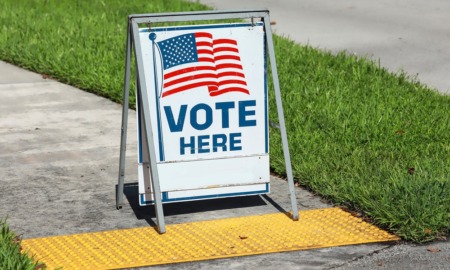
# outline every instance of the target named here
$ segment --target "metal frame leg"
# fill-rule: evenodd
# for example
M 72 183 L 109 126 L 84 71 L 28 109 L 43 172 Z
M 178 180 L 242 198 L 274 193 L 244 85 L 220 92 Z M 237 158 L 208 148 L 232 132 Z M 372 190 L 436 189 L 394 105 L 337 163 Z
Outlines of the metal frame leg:
M 119 172 L 118 177 L 118 187 L 116 193 L 116 208 L 121 210 L 123 203 L 124 187 L 125 165 L 126 144 L 127 140 L 128 114 L 129 104 L 130 76 L 131 54 L 131 30 L 130 23 L 128 23 L 127 39 L 126 50 L 125 73 L 124 80 L 124 91 L 123 96 L 122 117 L 121 134 L 120 151 Z
M 143 113 L 143 117 L 145 125 L 145 132 L 147 139 L 148 144 L 147 145 L 147 149 L 149 154 L 151 175 L 151 181 L 153 194 L 155 205 L 155 210 L 156 214 L 158 231 L 162 234 L 166 232 L 163 208 L 162 203 L 160 186 L 156 160 L 156 156 L 153 141 L 153 134 L 151 126 L 149 103 L 148 95 L 146 87 L 144 78 L 145 74 L 140 74 L 143 70 L 143 63 L 142 61 L 140 43 L 135 41 L 134 46 L 135 54 L 138 73 L 138 82 L 139 86 L 138 89 L 140 92 L 142 104 Z M 131 31 L 133 35 L 133 39 L 138 42 L 139 38 L 139 31 L 137 23 L 132 18 L 131 23 Z
M 299 218 L 295 188 L 292 171 L 289 149 L 283 109 L 280 89 L 277 70 L 274 48 L 273 47 L 272 33 L 271 31 L 269 13 L 263 19 L 266 33 L 267 43 L 267 47 L 269 51 L 270 63 L 271 65 L 273 81 L 279 120 L 280 130 L 282 139 L 283 149 L 284 156 L 289 188 L 290 194 L 291 203 L 292 215 L 293 220 L 298 220 Z

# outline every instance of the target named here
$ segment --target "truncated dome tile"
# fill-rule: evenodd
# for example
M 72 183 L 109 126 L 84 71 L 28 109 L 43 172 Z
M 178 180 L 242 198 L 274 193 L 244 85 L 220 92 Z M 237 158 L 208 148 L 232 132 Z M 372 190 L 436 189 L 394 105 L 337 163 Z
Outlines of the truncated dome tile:
M 289 251 L 357 244 L 399 240 L 399 238 L 370 224 L 338 208 L 327 208 L 314 210 L 300 211 L 300 221 L 293 221 L 288 214 L 282 213 L 214 220 L 172 225 L 166 226 L 167 232 L 161 235 L 152 227 L 148 227 L 49 237 L 23 240 L 22 244 L 23 250 L 34 256 L 38 260 L 45 263 L 50 270 L 59 267 L 66 269 L 115 269 L 204 260 Z

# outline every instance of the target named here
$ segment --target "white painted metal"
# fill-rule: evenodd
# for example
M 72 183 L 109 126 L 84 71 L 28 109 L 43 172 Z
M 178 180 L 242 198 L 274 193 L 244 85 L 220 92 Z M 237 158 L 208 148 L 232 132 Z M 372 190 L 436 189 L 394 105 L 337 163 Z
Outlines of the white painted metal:
M 154 28 L 149 32 L 147 28 L 140 30 L 140 39 L 147 89 L 151 89 L 149 93 L 150 113 L 154 137 L 154 141 L 161 188 L 162 192 L 181 190 L 207 189 L 212 186 L 235 186 L 232 194 L 248 193 L 248 183 L 268 183 L 270 179 L 268 156 L 267 84 L 265 70 L 264 33 L 262 23 L 257 25 L 239 23 L 232 24 Z M 206 42 L 227 39 L 234 41 L 238 45 L 228 44 L 237 52 L 219 52 L 214 55 L 218 58 L 231 55 L 239 59 L 219 60 L 215 63 L 191 62 L 174 66 L 171 70 L 183 70 L 182 75 L 176 75 L 174 81 L 163 77 L 164 50 L 171 51 L 178 41 L 189 48 L 189 43 L 182 40 L 187 38 L 194 42 Z M 211 75 L 207 72 L 191 72 L 188 79 L 179 83 L 179 88 L 163 88 L 164 84 L 182 80 L 186 69 L 193 68 L 216 67 L 216 65 L 231 64 L 241 65 L 242 69 L 234 70 L 226 67 L 221 72 L 241 72 L 246 78 L 226 76 L 222 80 L 245 80 L 245 90 L 249 92 L 232 91 L 216 96 L 210 89 L 210 81 L 205 82 L 203 75 Z M 151 193 L 150 181 L 144 172 L 139 173 L 140 192 Z M 202 85 L 170 94 L 173 89 L 182 89 L 195 83 Z M 193 38 L 194 33 L 207 34 L 213 38 Z M 234 89 L 243 85 L 231 84 L 224 89 Z M 257 188 L 253 194 L 268 193 Z M 214 148 L 215 142 L 228 142 Z M 204 45 L 199 47 L 199 51 L 210 48 Z M 215 198 L 214 190 L 210 189 L 210 197 Z M 168 55 L 172 61 L 178 60 L 174 55 Z M 170 48 L 164 47 L 163 42 L 169 42 Z M 183 55 L 183 48 L 176 52 Z M 200 52 L 197 57 L 205 57 Z M 203 109 L 196 110 L 200 104 Z M 258 173 L 253 173 L 259 166 Z M 219 50 L 225 46 L 218 45 Z M 141 141 L 138 146 L 142 148 Z
M 211 187 L 226 186 L 236 186 L 235 193 L 239 191 L 239 185 L 253 184 L 258 183 L 268 183 L 266 176 L 269 174 L 269 155 L 262 156 L 253 156 L 230 158 L 179 162 L 158 164 L 159 177 L 168 181 L 160 181 L 161 192 L 181 190 L 207 189 Z M 140 185 L 140 193 L 144 193 L 149 188 L 143 188 L 149 184 L 147 182 L 146 185 Z
M 260 40 L 265 38 L 271 65 L 284 151 L 294 220 L 298 220 L 298 213 L 282 106 L 270 26 L 269 12 L 265 10 L 242 10 L 238 11 L 214 11 L 129 15 L 129 19 L 124 90 L 124 101 L 128 99 L 131 47 L 134 43 L 137 72 L 137 87 L 140 116 L 139 137 L 141 144 L 139 174 L 146 183 L 140 187 L 140 204 L 155 203 L 157 223 L 160 233 L 165 233 L 165 227 L 162 200 L 169 202 L 173 200 L 202 199 L 210 197 L 237 196 L 250 194 L 256 190 L 260 193 L 268 192 L 268 174 L 269 162 L 268 151 L 267 84 L 266 77 L 260 77 L 267 71 L 264 46 L 260 47 Z M 219 33 L 227 27 L 213 34 L 218 38 L 227 38 L 235 40 L 248 39 L 248 41 L 238 41 L 244 74 L 248 79 L 249 99 L 239 100 L 241 93 L 229 93 L 220 96 L 214 101 L 204 93 L 189 97 L 192 93 L 184 93 L 173 99 L 173 104 L 158 100 L 158 87 L 163 88 L 163 70 L 153 71 L 153 64 L 165 57 L 157 54 L 156 48 L 164 47 L 154 35 L 151 42 L 142 38 L 143 31 L 139 32 L 138 24 L 150 24 L 162 22 L 196 21 L 203 20 L 219 20 L 221 19 L 251 19 L 251 25 L 245 27 L 252 30 L 245 33 L 238 33 L 227 29 L 229 35 Z M 121 152 L 118 190 L 116 205 L 120 208 L 123 198 L 125 152 L 127 123 L 125 119 L 122 123 Z M 178 155 L 174 151 L 177 138 L 171 138 L 168 134 L 183 131 L 192 132 L 184 139 L 197 138 L 197 146 L 190 149 L 183 140 L 184 154 L 180 149 L 182 139 L 178 138 Z M 178 32 L 164 33 L 158 33 L 165 41 L 182 34 Z M 230 153 L 231 145 L 224 146 L 225 134 L 229 143 L 234 142 L 233 150 L 241 153 L 235 155 Z M 164 181 L 164 180 L 185 177 L 188 183 Z M 180 116 L 185 117 L 192 128 L 180 124 Z M 225 133 L 212 133 L 220 128 L 231 132 Z M 190 170 L 197 171 L 186 178 L 184 172 Z M 262 19 L 263 26 L 254 24 L 255 19 Z M 155 114 L 153 110 L 156 103 L 159 108 Z M 195 132 L 209 130 L 205 135 Z M 149 92 L 152 88 L 157 91 L 155 95 Z M 228 136 L 239 132 L 239 137 Z M 265 92 L 262 96 L 251 94 Z M 127 112 L 123 113 L 123 119 L 127 117 Z M 194 103 L 185 103 L 194 99 Z M 124 110 L 128 108 L 128 104 L 124 105 Z M 251 33 L 258 33 L 255 37 Z M 167 144 L 161 143 L 165 139 Z M 231 99 L 222 98 L 227 96 Z
M 134 41 L 135 54 L 138 73 L 138 81 L 139 85 L 138 88 L 141 98 L 145 132 L 145 138 L 147 142 L 153 142 L 153 132 L 151 128 L 151 124 L 148 94 L 145 83 L 145 72 L 140 72 L 144 70 L 143 65 L 143 61 L 141 56 L 141 52 L 140 43 L 135 41 L 139 40 L 138 39 L 139 32 L 138 27 L 136 23 L 132 21 L 132 29 L 131 29 Z M 151 182 L 154 193 L 155 201 L 155 207 L 157 219 L 157 223 L 158 229 L 160 233 L 165 233 L 165 226 L 163 210 L 162 204 L 158 171 L 156 163 L 156 158 L 154 146 L 152 143 L 147 143 L 147 150 L 149 154 L 150 169 L 152 181 Z

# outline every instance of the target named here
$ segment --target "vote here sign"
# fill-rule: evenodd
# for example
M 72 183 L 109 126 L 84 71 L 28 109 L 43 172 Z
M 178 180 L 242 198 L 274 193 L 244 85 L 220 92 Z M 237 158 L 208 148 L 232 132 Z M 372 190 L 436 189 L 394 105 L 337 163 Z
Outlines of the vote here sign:
M 164 202 L 205 198 L 267 193 L 269 180 L 267 84 L 264 31 L 262 24 L 241 24 L 228 24 L 154 28 L 150 29 L 140 29 L 139 35 L 144 66 L 145 83 L 149 99 L 151 120 L 158 170 Z M 151 201 L 150 181 L 143 170 L 142 151 L 139 151 L 141 204 Z M 138 113 L 139 131 L 142 127 L 142 116 Z M 142 150 L 143 140 L 139 137 L 138 147 Z

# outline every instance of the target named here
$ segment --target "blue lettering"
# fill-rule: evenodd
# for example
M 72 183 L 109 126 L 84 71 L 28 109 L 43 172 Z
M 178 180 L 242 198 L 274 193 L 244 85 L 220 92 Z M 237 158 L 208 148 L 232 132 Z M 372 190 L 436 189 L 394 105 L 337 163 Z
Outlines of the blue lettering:
M 191 147 L 190 148 L 190 154 L 195 154 L 195 138 L 194 136 L 190 136 L 190 140 L 189 143 L 185 143 L 185 138 L 183 137 L 180 138 L 180 155 L 185 155 L 185 148 Z
M 172 110 L 170 106 L 164 106 L 164 109 L 169 127 L 171 132 L 181 132 L 183 129 L 187 109 L 187 105 L 181 105 L 180 110 L 178 117 L 178 119 L 175 124 L 175 121 L 174 116 Z
M 242 150 L 242 145 L 236 145 L 241 143 L 240 137 L 241 139 L 241 133 L 230 133 L 229 138 L 230 136 L 230 151 L 237 151 Z
M 234 102 L 219 102 L 217 103 L 216 104 L 216 109 L 221 110 L 222 112 L 222 128 L 229 128 L 229 109 L 233 108 L 235 107 Z
M 198 136 L 198 153 L 209 153 L 210 151 L 210 149 L 208 148 L 202 148 L 209 146 L 209 142 L 207 141 L 205 141 L 205 139 L 209 139 L 210 135 L 200 135 L 202 136 Z
M 251 120 L 247 119 L 247 116 L 252 116 L 256 114 L 255 110 L 247 110 L 248 107 L 252 107 L 256 106 L 256 100 L 248 100 L 246 101 L 239 101 L 239 127 L 243 127 L 256 126 L 256 120 Z
M 198 153 L 199 154 L 210 153 L 212 147 L 212 152 L 216 152 L 223 151 L 221 152 L 234 151 L 238 151 L 242 150 L 242 133 L 230 133 L 228 134 L 219 134 L 205 135 L 185 137 L 180 137 L 180 155 L 184 155 L 187 153 L 194 154 Z M 190 148 L 189 152 L 186 151 L 186 148 Z M 197 147 L 195 146 L 197 142 Z
M 215 134 L 214 133 L 212 142 L 213 148 L 213 152 L 218 152 L 218 148 L 222 148 L 222 151 L 225 152 L 227 151 L 227 136 L 224 134 Z
M 190 114 L 190 118 L 191 126 L 196 129 L 199 130 L 204 130 L 208 128 L 212 125 L 213 118 L 212 113 L 212 109 L 207 104 L 201 103 L 196 105 L 191 109 Z M 198 111 L 200 110 L 204 110 L 205 112 L 205 123 L 202 124 L 198 123 Z
M 205 130 L 211 127 L 213 123 L 213 108 L 208 105 L 203 103 L 199 103 L 191 108 L 189 113 L 190 117 L 190 125 L 197 130 Z M 257 122 L 256 118 L 253 116 L 256 116 L 256 100 L 247 100 L 243 101 L 239 101 L 238 108 L 238 127 L 247 127 L 256 126 Z M 171 132 L 182 132 L 185 124 L 188 105 L 181 105 L 178 115 L 174 116 L 171 106 L 163 106 L 169 128 Z M 235 108 L 236 104 L 232 101 L 220 102 L 215 103 L 215 110 L 220 111 L 221 115 L 221 128 L 230 128 L 230 111 Z M 202 119 L 204 114 L 204 121 L 199 121 Z

